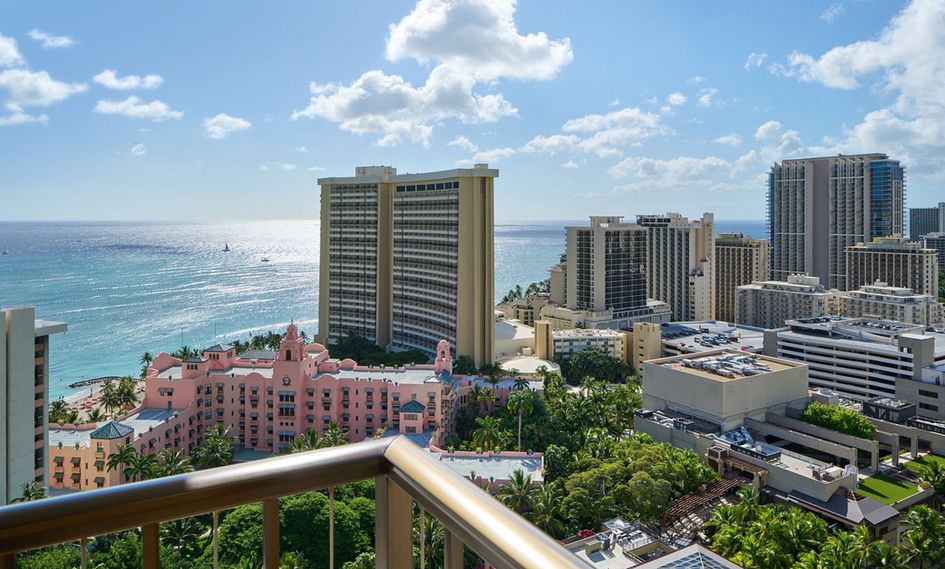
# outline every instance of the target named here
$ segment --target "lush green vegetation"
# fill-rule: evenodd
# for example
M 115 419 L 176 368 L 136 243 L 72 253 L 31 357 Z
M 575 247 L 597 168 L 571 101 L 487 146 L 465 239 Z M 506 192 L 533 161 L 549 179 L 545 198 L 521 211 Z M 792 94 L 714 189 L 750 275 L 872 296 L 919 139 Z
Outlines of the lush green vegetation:
M 772 504 L 760 505 L 756 494 L 749 488 L 744 488 L 738 492 L 740 500 L 737 504 L 721 506 L 714 511 L 707 528 L 712 537 L 712 548 L 746 569 L 840 569 L 893 567 L 904 569 L 908 567 L 928 568 L 941 567 L 945 559 L 945 517 L 926 506 L 917 506 L 903 516 L 904 533 L 899 547 L 892 547 L 885 542 L 872 540 L 863 525 L 851 532 L 841 531 L 830 534 L 825 521 L 813 514 L 796 508 Z
M 906 481 L 897 479 L 881 474 L 876 474 L 861 481 L 858 486 L 857 491 L 862 494 L 866 495 L 886 504 L 892 504 L 919 492 L 919 488 L 916 485 Z
M 540 293 L 549 291 L 551 281 L 547 280 L 531 283 L 524 289 L 519 285 L 517 285 L 504 296 L 500 302 L 500 304 L 508 304 L 516 300 L 522 299 Z
M 561 368 L 562 374 L 571 385 L 579 385 L 586 377 L 613 383 L 622 383 L 632 377 L 630 367 L 627 363 L 604 352 L 597 347 L 579 351 L 569 356 L 558 356 L 555 361 Z M 633 381 L 637 381 L 634 377 Z
M 801 416 L 801 420 L 819 426 L 864 439 L 873 440 L 875 435 L 876 427 L 869 419 L 852 409 L 827 405 L 817 402 L 812 402 L 805 410 Z
M 105 412 L 97 408 L 88 411 L 84 417 L 77 411 L 72 409 L 64 400 L 60 399 L 52 402 L 49 406 L 48 417 L 50 423 L 62 423 L 73 424 L 81 422 L 98 422 L 104 420 L 109 415 L 114 415 L 132 408 L 138 405 L 138 398 L 136 393 L 137 385 L 130 377 L 124 377 L 116 382 L 111 380 L 103 382 L 100 394 Z
M 429 357 L 425 354 L 417 350 L 410 350 L 402 352 L 387 352 L 369 340 L 356 334 L 351 333 L 329 347 L 333 357 L 340 359 L 350 358 L 363 365 L 376 365 L 399 366 L 418 363 L 428 363 Z

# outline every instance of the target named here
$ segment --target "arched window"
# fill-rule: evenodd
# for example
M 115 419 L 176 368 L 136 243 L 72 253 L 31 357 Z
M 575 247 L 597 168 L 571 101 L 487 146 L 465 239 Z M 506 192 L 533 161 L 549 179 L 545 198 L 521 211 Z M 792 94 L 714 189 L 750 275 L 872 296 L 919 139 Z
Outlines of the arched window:
M 290 361 L 292 360 L 292 357 L 291 350 L 286 349 L 286 359 Z

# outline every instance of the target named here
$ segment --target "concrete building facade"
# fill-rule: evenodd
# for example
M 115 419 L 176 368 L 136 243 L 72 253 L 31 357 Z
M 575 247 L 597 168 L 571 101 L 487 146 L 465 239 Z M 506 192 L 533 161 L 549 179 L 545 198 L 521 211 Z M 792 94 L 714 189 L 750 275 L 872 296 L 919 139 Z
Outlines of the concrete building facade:
M 855 291 L 840 293 L 840 315 L 852 318 L 867 317 L 933 327 L 945 327 L 945 317 L 943 317 L 943 306 L 935 298 L 928 295 L 917 294 L 908 288 L 890 286 L 883 282 L 879 281 L 871 285 L 866 285 Z
M 822 285 L 818 277 L 799 274 L 787 275 L 787 281 L 764 281 L 736 287 L 736 310 L 735 323 L 760 328 L 773 328 L 782 327 L 787 320 L 824 316 L 839 313 L 838 291 L 829 291 Z
M 769 281 L 770 261 L 769 246 L 767 241 L 744 236 L 739 233 L 722 233 L 717 236 L 715 242 L 715 319 L 735 322 L 737 301 L 737 287 L 759 281 Z
M 939 271 L 945 271 L 945 232 L 938 232 L 924 235 L 920 241 L 925 248 L 934 250 L 936 253 Z
M 535 337 L 536 355 L 539 359 L 554 361 L 556 356 L 569 356 L 580 351 L 591 349 L 597 349 L 610 356 L 623 361 L 627 361 L 627 353 L 629 333 L 621 330 L 605 329 L 586 329 L 554 330 L 548 321 L 539 320 L 535 324 Z
M 879 397 L 892 397 L 918 404 L 918 415 L 939 419 L 945 418 L 945 381 L 937 380 L 933 371 L 945 365 L 945 333 L 917 325 L 865 318 L 850 318 L 835 316 L 787 321 L 785 328 L 765 330 L 764 353 L 809 364 L 809 386 L 835 391 L 844 397 L 864 402 Z
M 876 238 L 871 242 L 852 245 L 846 248 L 847 267 L 849 290 L 881 281 L 896 287 L 908 288 L 919 294 L 938 296 L 938 260 L 936 251 L 925 247 L 920 243 L 910 242 L 900 237 Z
M 713 318 L 715 313 L 714 254 L 714 215 L 706 212 L 700 219 L 691 221 L 677 213 L 668 213 L 664 215 L 641 215 L 637 217 L 637 224 L 646 228 L 646 247 L 647 297 L 663 301 L 669 305 L 675 321 L 683 321 Z
M 940 202 L 936 207 L 924 208 L 910 208 L 909 212 L 910 218 L 909 235 L 911 240 L 916 241 L 921 239 L 925 235 L 945 231 L 945 202 Z
M 785 160 L 773 166 L 768 177 L 768 230 L 771 243 L 771 278 L 783 282 L 790 274 L 805 273 L 818 277 L 830 289 L 849 290 L 846 266 L 845 248 L 877 237 L 902 236 L 903 229 L 905 189 L 904 167 L 884 154 L 867 154 Z
M 0 309 L 0 409 L 2 416 L 0 420 L 0 506 L 20 495 L 22 486 L 29 482 L 37 482 L 46 487 L 46 459 L 47 439 L 50 335 L 67 331 L 66 323 L 36 320 L 33 307 Z
M 388 349 L 417 349 L 434 356 L 439 339 L 447 339 L 459 355 L 469 355 L 479 366 L 493 361 L 494 249 L 493 187 L 499 171 L 479 163 L 473 168 L 414 174 L 398 174 L 392 167 L 357 167 L 355 177 L 318 179 L 321 190 L 320 296 L 318 341 L 330 344 L 349 333 L 361 335 Z

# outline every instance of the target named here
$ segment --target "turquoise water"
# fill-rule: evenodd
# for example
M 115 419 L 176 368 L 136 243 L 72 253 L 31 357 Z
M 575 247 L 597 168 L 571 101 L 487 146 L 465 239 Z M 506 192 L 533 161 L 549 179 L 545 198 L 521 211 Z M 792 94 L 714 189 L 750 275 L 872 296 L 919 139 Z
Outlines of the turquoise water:
M 10 251 L 0 257 L 0 306 L 34 305 L 39 318 L 68 322 L 70 331 L 51 340 L 50 397 L 69 394 L 67 384 L 82 379 L 106 375 L 138 374 L 141 353 L 171 351 L 183 344 L 199 347 L 281 328 L 293 319 L 312 336 L 317 331 L 318 275 L 318 223 L 313 221 L 264 221 L 256 222 L 202 223 L 0 222 L 0 251 Z M 496 294 L 498 298 L 515 285 L 544 279 L 564 249 L 564 223 L 496 226 Z M 718 222 L 718 231 L 741 231 L 763 238 L 763 222 Z M 232 252 L 221 251 L 228 243 Z

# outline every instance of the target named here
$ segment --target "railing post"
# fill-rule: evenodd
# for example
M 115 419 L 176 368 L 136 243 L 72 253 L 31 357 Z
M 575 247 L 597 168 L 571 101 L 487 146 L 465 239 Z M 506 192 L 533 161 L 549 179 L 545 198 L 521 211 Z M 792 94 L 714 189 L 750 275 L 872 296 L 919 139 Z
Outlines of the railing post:
M 160 556 L 159 533 L 159 525 L 155 523 L 142 526 L 141 531 L 142 553 L 142 565 L 143 569 L 160 569 Z
M 213 556 L 213 569 L 218 569 L 219 561 L 219 537 L 218 533 L 219 527 L 219 511 L 212 511 L 212 534 Z
M 88 569 L 88 539 L 83 537 L 80 541 L 80 545 L 81 551 L 80 569 Z
M 444 530 L 444 569 L 463 569 L 464 563 L 464 544 L 454 533 L 448 530 Z
M 426 547 L 425 523 L 426 515 L 424 508 L 420 507 L 420 525 L 419 529 L 420 537 L 420 552 L 419 569 L 425 569 Z
M 280 558 L 279 511 L 279 498 L 268 499 L 263 501 L 263 569 L 279 569 Z
M 334 559 L 334 487 L 330 487 L 328 490 L 329 498 L 329 569 L 335 569 Z
M 375 537 L 376 547 L 376 569 L 413 569 L 412 552 L 412 499 L 409 495 L 386 476 L 376 478 L 376 533 Z
M 16 565 L 16 554 L 10 554 L 6 555 L 0 556 L 0 569 L 15 569 Z

